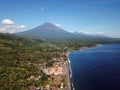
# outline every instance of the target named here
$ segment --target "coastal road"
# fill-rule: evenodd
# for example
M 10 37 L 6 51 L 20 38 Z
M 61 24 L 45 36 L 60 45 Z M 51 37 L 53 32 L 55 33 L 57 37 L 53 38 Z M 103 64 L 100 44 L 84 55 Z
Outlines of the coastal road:
M 69 62 L 67 60 L 66 71 L 66 85 L 67 83 L 66 88 L 65 90 L 73 90 L 71 88 L 71 84 L 70 73 L 69 66 Z

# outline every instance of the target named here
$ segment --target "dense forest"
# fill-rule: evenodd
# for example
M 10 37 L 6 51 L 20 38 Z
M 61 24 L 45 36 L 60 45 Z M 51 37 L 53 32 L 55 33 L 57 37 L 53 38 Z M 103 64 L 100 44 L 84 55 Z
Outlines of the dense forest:
M 55 46 L 55 45 L 50 44 L 40 40 L 30 39 L 23 38 L 17 37 L 12 36 L 8 34 L 0 34 L 0 89 L 3 90 L 24 90 L 29 86 L 36 86 L 45 84 L 47 80 L 47 75 L 42 72 L 42 70 L 40 70 L 39 64 L 44 64 L 46 61 L 46 65 L 48 66 L 52 65 L 53 61 L 53 57 L 59 56 L 59 53 L 63 51 L 63 49 Z M 32 76 L 33 76 L 33 75 L 37 77 L 38 75 L 42 76 L 40 80 L 35 82 L 31 81 L 29 81 L 26 79 Z M 65 49 L 64 50 L 65 52 Z
M 40 70 L 40 66 L 38 65 L 46 63 L 47 66 L 51 66 L 53 63 L 53 57 L 59 57 L 60 55 L 60 53 L 65 52 L 65 54 L 68 50 L 72 50 L 79 49 L 84 46 L 89 47 L 93 46 L 97 44 L 104 43 L 115 43 L 119 42 L 119 39 L 108 39 L 104 40 L 90 39 L 89 40 L 83 39 L 82 40 L 78 39 L 69 39 L 64 42 L 64 39 L 62 42 L 50 41 L 48 42 L 40 40 L 41 39 L 23 38 L 19 37 L 10 35 L 8 34 L 0 34 L 0 89 L 3 90 L 24 90 L 29 86 L 36 86 L 43 85 L 46 83 L 47 83 L 48 76 Z M 32 76 L 34 76 L 38 77 L 40 74 L 41 78 L 40 80 L 35 82 L 33 81 L 28 81 L 28 78 Z

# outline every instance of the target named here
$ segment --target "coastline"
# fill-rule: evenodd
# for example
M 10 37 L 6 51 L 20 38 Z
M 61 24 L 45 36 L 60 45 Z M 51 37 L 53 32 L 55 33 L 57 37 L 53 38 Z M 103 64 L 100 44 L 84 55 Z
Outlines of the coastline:
M 69 66 L 69 71 L 70 69 L 69 73 L 70 71 L 70 78 L 72 78 L 72 71 L 70 59 L 69 57 L 70 53 L 73 53 L 78 51 L 82 52 L 81 51 L 91 48 L 100 47 L 106 45 L 106 44 L 97 44 L 91 47 L 87 47 L 83 49 L 84 48 L 82 48 L 78 50 L 71 51 L 69 52 L 68 50 L 67 54 L 66 54 Z M 71 85 L 72 89 L 69 90 L 75 90 L 74 87 L 73 85 L 72 87 L 73 83 L 71 80 Z M 108 45 L 109 44 L 107 44 L 107 45 Z
M 72 79 L 72 71 L 70 62 L 69 55 L 70 52 L 69 52 L 66 54 L 67 58 L 67 88 L 68 86 L 67 90 L 75 90 L 74 87 Z
M 90 48 L 94 48 L 102 45 L 103 44 L 96 44 L 90 47 L 88 47 L 86 46 L 81 48 L 77 50 L 74 50 L 67 53 L 70 53 L 78 51 L 82 51 Z
M 67 89 L 65 90 L 75 90 L 74 85 L 72 79 L 72 72 L 71 63 L 69 58 L 69 54 L 73 52 L 86 50 L 87 49 L 97 47 L 101 45 L 102 44 L 96 44 L 95 46 L 89 47 L 82 47 L 81 49 L 69 52 L 69 50 L 66 55 L 67 57 Z

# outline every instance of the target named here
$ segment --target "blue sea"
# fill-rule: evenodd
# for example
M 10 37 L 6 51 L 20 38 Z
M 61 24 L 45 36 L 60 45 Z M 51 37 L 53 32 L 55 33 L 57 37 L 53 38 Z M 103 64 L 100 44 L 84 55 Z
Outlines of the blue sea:
M 96 47 L 90 48 L 89 48 L 85 50 L 81 51 L 76 51 L 72 52 L 69 54 L 69 58 L 71 63 L 72 73 L 72 79 L 74 86 L 75 90 L 120 90 L 120 44 L 102 44 Z

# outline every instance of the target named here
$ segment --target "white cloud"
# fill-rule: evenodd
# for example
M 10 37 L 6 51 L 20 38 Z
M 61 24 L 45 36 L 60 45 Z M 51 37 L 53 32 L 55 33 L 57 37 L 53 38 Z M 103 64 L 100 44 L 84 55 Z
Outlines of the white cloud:
M 17 25 L 12 21 L 8 19 L 6 19 L 2 20 L 3 27 L 2 25 L 0 28 L 0 33 L 16 33 L 21 31 L 25 29 L 27 27 L 24 25 Z
M 45 9 L 46 8 L 41 8 L 40 11 L 44 11 Z
M 13 25 L 15 23 L 9 19 L 4 19 L 3 21 L 2 19 L 2 24 L 9 25 Z
M 79 32 L 86 34 L 93 34 L 91 32 L 87 32 L 82 30 Z
M 61 25 L 59 24 L 54 24 L 58 27 L 61 27 Z
M 85 34 L 89 34 L 98 35 L 106 35 L 102 32 L 88 32 L 81 30 L 80 32 Z
M 27 27 L 25 25 L 21 25 L 20 28 L 23 29 Z
M 27 27 L 24 25 L 19 25 L 21 26 L 16 26 L 17 29 L 23 29 Z
M 103 35 L 105 34 L 102 32 L 97 32 L 98 34 Z

